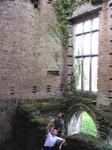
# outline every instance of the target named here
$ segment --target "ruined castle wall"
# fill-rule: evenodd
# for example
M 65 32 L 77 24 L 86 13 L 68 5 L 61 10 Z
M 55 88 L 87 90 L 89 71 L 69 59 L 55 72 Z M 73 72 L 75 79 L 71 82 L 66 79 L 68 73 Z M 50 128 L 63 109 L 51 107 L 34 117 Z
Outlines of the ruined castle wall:
M 110 0 L 104 0 L 99 2 L 98 0 L 96 0 L 96 1 L 92 3 L 92 6 L 90 3 L 86 4 L 80 6 L 75 10 L 71 19 L 73 25 L 76 21 L 77 23 L 77 19 L 86 18 L 89 16 L 97 14 L 99 18 L 99 45 L 98 62 L 98 66 L 97 85 L 98 91 L 96 94 L 98 95 L 97 102 L 98 105 L 107 105 L 107 106 L 111 103 L 112 97 L 112 1 Z M 73 56 L 73 55 L 74 54 L 70 55 Z M 71 46 L 72 48 L 72 43 Z M 72 60 L 71 63 L 72 65 Z M 70 53 L 70 50 L 69 51 Z
M 84 4 L 80 6 L 75 10 L 71 19 L 71 23 L 74 24 L 77 22 L 77 19 L 81 19 L 85 17 L 86 18 L 92 15 L 95 15 L 95 12 L 99 17 L 99 26 L 100 24 L 99 33 L 99 45 L 98 62 L 98 66 L 97 85 L 98 91 L 95 93 L 94 94 L 96 95 L 95 102 L 94 102 L 90 100 L 88 104 L 86 102 L 88 97 L 88 91 L 80 91 L 87 94 L 86 96 L 82 95 L 82 98 L 86 97 L 85 98 L 85 100 L 81 102 L 81 99 L 79 95 L 77 99 L 79 107 L 79 109 L 76 105 L 76 101 L 73 109 L 74 113 L 80 111 L 80 107 L 82 110 L 83 103 L 86 107 L 90 102 L 90 104 L 89 108 L 92 110 L 91 106 L 94 106 L 93 111 L 95 113 L 96 117 L 96 126 L 98 123 L 97 129 L 100 136 L 106 140 L 111 144 L 112 144 L 112 133 L 111 135 L 112 123 L 111 117 L 112 111 L 111 113 L 112 107 L 111 109 L 112 105 L 112 0 L 104 0 L 102 1 L 96 0 L 92 3 L 93 5 L 89 4 L 91 3 Z M 88 108 L 84 108 L 84 111 L 88 112 L 88 114 L 90 114 L 87 109 Z M 93 93 L 89 91 L 89 95 Z M 69 56 L 73 57 L 73 54 Z M 74 111 L 75 109 L 76 106 L 76 111 Z M 72 48 L 72 43 L 71 46 Z M 73 53 L 73 48 L 72 51 Z M 72 60 L 71 63 L 72 65 Z
M 109 105 L 111 103 L 112 97 L 112 14 L 111 16 L 112 8 L 112 1 L 108 1 L 104 0 L 102 10 L 100 13 L 100 27 L 99 44 L 99 58 L 98 79 L 98 104 L 105 105 Z
M 32 99 L 54 96 L 54 95 L 58 96 L 61 94 L 60 90 L 62 66 L 62 59 L 60 41 L 56 42 L 49 33 L 49 24 L 52 24 L 56 22 L 56 18 L 53 7 L 47 0 L 40 0 L 38 4 L 33 3 L 29 0 L 16 0 L 12 1 L 8 0 L 0 0 L 0 99 Z

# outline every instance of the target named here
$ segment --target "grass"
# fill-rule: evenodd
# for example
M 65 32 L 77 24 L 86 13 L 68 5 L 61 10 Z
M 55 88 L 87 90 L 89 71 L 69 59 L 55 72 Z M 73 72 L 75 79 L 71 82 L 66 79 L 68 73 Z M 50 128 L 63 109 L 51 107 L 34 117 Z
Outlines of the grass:
M 83 112 L 82 115 L 82 129 L 83 133 L 89 134 L 95 136 L 96 138 L 97 134 L 97 131 L 96 126 L 94 122 L 90 116 L 85 112 Z

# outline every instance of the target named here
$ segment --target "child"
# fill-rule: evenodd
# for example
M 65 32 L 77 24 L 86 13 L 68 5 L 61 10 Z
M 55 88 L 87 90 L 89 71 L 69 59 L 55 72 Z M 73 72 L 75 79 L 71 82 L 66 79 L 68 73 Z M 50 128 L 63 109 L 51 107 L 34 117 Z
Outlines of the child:
M 52 121 L 48 124 L 47 129 L 47 133 L 46 138 L 43 149 L 46 150 L 52 150 L 52 149 L 55 145 L 57 141 L 61 144 L 59 144 L 59 149 L 61 149 L 63 144 L 65 143 L 65 139 L 61 138 L 57 136 L 58 130 L 54 129 L 56 128 L 51 128 L 50 130 L 50 127 L 51 123 L 55 121 L 53 120 L 55 119 L 51 120 Z

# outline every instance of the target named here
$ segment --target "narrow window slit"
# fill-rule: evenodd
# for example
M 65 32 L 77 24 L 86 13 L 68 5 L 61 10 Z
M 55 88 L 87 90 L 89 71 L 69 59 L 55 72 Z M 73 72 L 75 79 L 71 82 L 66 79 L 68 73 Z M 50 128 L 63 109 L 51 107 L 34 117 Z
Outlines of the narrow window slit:
M 107 91 L 110 93 L 112 93 L 112 90 Z
M 68 76 L 72 76 L 72 74 L 67 74 Z
M 32 93 L 37 93 L 37 86 L 33 86 L 32 89 Z
M 60 87 L 60 92 L 64 91 L 63 90 L 63 84 L 61 84 Z
M 38 9 L 38 4 L 36 2 L 34 5 L 35 10 L 36 9 Z
M 73 65 L 72 64 L 68 64 L 68 67 L 72 67 Z
M 71 55 L 67 55 L 67 57 L 74 57 Z
M 51 85 L 47 85 L 47 91 L 48 93 L 51 92 Z
M 47 71 L 47 74 L 51 76 L 59 76 L 59 71 L 58 70 L 54 70 L 52 71 Z
M 112 7 L 112 3 L 111 4 L 110 2 L 109 7 Z
M 51 4 L 52 2 L 52 0 L 48 0 L 48 4 Z
M 15 94 L 15 90 L 14 87 L 11 87 L 10 90 L 10 94 L 13 95 Z
M 34 8 L 39 10 L 40 0 L 31 0 L 31 1 L 34 6 Z
M 107 98 L 112 99 L 111 95 L 110 97 Z

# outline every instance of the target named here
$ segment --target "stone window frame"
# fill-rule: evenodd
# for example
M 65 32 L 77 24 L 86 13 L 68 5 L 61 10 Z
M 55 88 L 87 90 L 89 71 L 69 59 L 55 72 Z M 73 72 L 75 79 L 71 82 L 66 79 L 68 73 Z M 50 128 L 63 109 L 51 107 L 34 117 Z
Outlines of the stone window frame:
M 88 115 L 94 123 L 96 130 L 96 136 L 98 136 L 98 133 L 96 121 L 93 116 L 92 117 L 90 113 L 87 112 L 89 111 L 83 110 L 79 110 L 77 111 L 73 114 L 72 115 L 69 122 L 68 127 L 68 134 L 69 136 L 73 134 L 83 133 L 82 122 L 83 124 L 82 115 L 84 112 L 88 114 Z
M 84 88 L 84 78 L 83 80 L 84 74 L 83 73 L 84 71 L 83 66 L 83 62 L 84 58 L 88 58 L 86 57 L 90 58 L 90 62 L 89 77 L 90 75 L 89 84 L 89 90 L 86 90 L 92 92 L 95 92 L 93 91 L 92 90 L 92 64 L 91 64 L 93 56 L 94 57 L 98 57 L 99 54 L 88 54 L 90 55 L 85 55 L 75 56 L 74 59 L 78 59 L 81 58 L 82 60 L 81 64 L 82 68 L 81 81 L 81 89 L 78 89 L 84 91 L 85 91 Z M 81 16 L 83 17 L 79 16 L 79 18 L 77 17 L 73 24 L 74 25 L 82 22 L 83 24 L 83 29 L 84 27 L 84 22 L 90 20 L 94 19 L 95 18 L 99 18 L 100 19 L 99 16 L 98 11 L 97 13 L 93 13 L 92 15 L 92 13 Z M 76 36 L 84 35 L 89 33 L 91 37 L 92 33 L 99 32 L 99 29 L 96 30 L 91 30 L 88 32 L 84 32 L 80 34 L 76 34 Z M 100 20 L 99 21 L 100 24 Z

